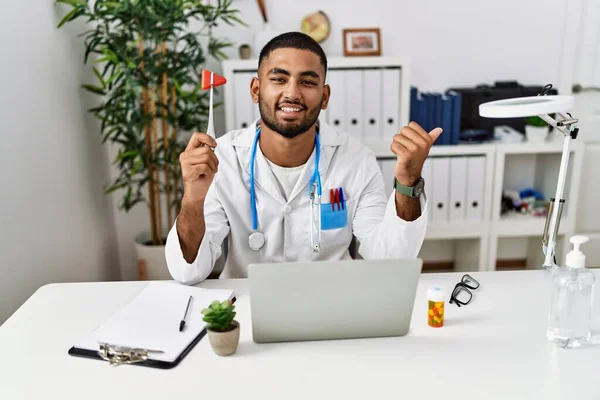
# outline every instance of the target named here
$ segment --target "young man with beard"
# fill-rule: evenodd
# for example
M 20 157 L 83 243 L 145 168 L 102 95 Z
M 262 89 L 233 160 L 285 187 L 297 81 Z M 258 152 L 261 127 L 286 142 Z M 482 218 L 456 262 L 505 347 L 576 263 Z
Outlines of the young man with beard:
M 228 278 L 245 278 L 249 264 L 260 262 L 288 262 L 314 260 L 336 260 L 350 258 L 348 249 L 354 234 L 360 244 L 358 251 L 364 259 L 413 258 L 417 256 L 425 236 L 427 217 L 421 169 L 432 145 L 442 132 L 439 127 L 428 133 L 413 121 L 392 137 L 390 149 L 397 157 L 395 172 L 394 193 L 386 200 L 385 187 L 393 182 L 384 182 L 373 151 L 346 133 L 338 132 L 319 118 L 320 111 L 327 108 L 332 92 L 335 100 L 335 88 L 326 84 L 327 59 L 320 45 L 308 36 L 298 32 L 289 32 L 273 39 L 261 50 L 257 77 L 250 82 L 250 94 L 259 107 L 261 118 L 246 129 L 232 131 L 215 140 L 203 133 L 194 133 L 180 159 L 184 188 L 181 210 L 168 236 L 165 252 L 169 270 L 174 279 L 185 284 L 195 284 L 207 278 L 221 254 L 223 241 L 229 239 L 229 250 L 222 276 Z M 322 194 L 319 208 L 318 193 Z

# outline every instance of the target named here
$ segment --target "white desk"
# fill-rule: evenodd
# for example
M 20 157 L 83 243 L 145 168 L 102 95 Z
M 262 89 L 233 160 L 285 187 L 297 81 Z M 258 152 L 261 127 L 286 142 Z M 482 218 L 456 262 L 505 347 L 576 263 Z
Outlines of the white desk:
M 479 398 L 492 399 L 600 399 L 600 346 L 571 350 L 557 349 L 546 343 L 545 332 L 550 293 L 550 275 L 544 271 L 525 272 L 482 272 L 471 274 L 482 283 L 471 304 L 460 308 L 447 304 L 445 326 L 438 329 L 427 327 L 425 290 L 431 284 L 444 284 L 450 291 L 463 274 L 422 274 L 417 294 L 410 334 L 404 337 L 354 340 L 268 344 L 256 344 L 252 342 L 246 280 L 208 281 L 200 286 L 218 288 L 226 287 L 238 290 L 237 310 L 242 329 L 239 350 L 234 356 L 223 358 L 214 355 L 205 337 L 175 369 L 163 370 L 129 365 L 112 368 L 105 362 L 68 356 L 67 349 L 140 291 L 145 282 L 57 284 L 41 287 L 0 329 L 0 399 L 165 399 L 263 399 L 343 399 L 414 398 L 453 399 Z M 594 328 L 600 327 L 600 308 L 596 308 Z

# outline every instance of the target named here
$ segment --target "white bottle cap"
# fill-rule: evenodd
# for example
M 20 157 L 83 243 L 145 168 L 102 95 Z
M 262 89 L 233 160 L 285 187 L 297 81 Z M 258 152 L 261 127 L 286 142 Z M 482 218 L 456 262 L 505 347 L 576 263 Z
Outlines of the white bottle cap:
M 565 263 L 567 267 L 576 268 L 585 268 L 585 256 L 579 248 L 581 244 L 586 242 L 590 239 L 586 236 L 582 235 L 575 235 L 570 238 L 570 242 L 574 244 L 574 249 L 568 252 L 566 256 L 566 261 Z
M 427 293 L 427 297 L 429 301 L 440 302 L 444 302 L 445 300 L 445 288 L 442 286 L 433 286 L 428 288 Z

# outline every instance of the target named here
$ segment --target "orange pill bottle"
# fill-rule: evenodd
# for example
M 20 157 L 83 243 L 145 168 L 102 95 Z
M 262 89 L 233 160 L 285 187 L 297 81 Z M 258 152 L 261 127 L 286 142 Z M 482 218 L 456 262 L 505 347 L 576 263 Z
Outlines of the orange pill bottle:
M 445 291 L 444 287 L 440 286 L 432 286 L 427 290 L 428 308 L 428 313 L 427 317 L 428 325 L 436 328 L 443 327 L 444 319 L 445 297 Z

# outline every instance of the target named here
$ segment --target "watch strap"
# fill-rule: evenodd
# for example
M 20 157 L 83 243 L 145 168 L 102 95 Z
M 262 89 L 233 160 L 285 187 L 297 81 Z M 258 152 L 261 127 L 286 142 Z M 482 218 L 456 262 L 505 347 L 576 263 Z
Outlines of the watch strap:
M 413 194 L 415 193 L 415 188 L 413 187 L 404 186 L 397 181 L 395 177 L 394 178 L 394 189 L 401 194 L 410 197 L 417 197 Z

